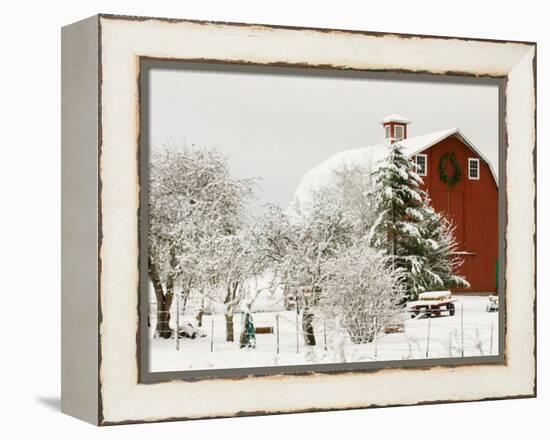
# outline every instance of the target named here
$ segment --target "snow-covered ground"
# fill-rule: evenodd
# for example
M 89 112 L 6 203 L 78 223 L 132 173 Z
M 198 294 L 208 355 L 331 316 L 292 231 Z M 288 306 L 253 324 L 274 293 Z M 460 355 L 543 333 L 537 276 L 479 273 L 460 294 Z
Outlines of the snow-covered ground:
M 206 337 L 193 339 L 179 338 L 179 350 L 176 350 L 176 340 L 154 338 L 154 319 L 152 319 L 149 344 L 150 372 L 296 365 L 347 362 L 366 362 L 370 361 L 460 357 L 464 349 L 464 356 L 498 355 L 498 313 L 486 312 L 487 296 L 457 296 L 455 316 L 413 319 L 406 316 L 403 333 L 379 334 L 374 342 L 362 344 L 353 344 L 342 330 L 325 323 L 322 317 L 317 317 L 314 324 L 317 346 L 305 346 L 300 324 L 297 324 L 295 311 L 282 311 L 254 312 L 253 316 L 255 327 L 266 326 L 274 328 L 274 334 L 256 334 L 256 349 L 240 349 L 238 341 L 242 315 L 234 316 L 235 342 L 225 342 L 225 317 L 221 314 L 203 316 L 203 327 Z M 277 314 L 279 322 L 279 353 L 277 353 Z M 212 333 L 212 318 L 215 329 Z

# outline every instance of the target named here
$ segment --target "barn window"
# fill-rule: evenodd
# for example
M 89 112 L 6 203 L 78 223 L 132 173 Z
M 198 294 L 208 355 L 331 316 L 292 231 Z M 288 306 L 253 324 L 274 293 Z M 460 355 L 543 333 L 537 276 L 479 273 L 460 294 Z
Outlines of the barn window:
M 427 176 L 427 155 L 425 154 L 417 154 L 415 158 L 417 173 L 420 176 Z
M 468 161 L 469 179 L 474 180 L 478 180 L 480 177 L 480 163 L 479 159 L 475 158 L 469 158 Z
M 404 137 L 404 127 L 401 125 L 395 125 L 394 130 L 394 136 L 396 141 L 402 140 Z
M 391 137 L 391 127 L 388 125 L 386 125 L 385 128 L 385 137 L 386 139 L 390 139 Z

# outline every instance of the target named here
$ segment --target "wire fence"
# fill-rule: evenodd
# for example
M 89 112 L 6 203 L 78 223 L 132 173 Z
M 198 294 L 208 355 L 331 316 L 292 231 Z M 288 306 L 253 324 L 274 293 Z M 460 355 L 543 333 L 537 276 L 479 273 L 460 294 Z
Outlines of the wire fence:
M 199 348 L 213 353 L 223 346 L 227 350 L 227 344 L 234 344 L 242 348 L 251 348 L 274 352 L 278 355 L 282 353 L 299 353 L 313 348 L 306 343 L 308 339 L 315 338 L 315 347 L 324 351 L 338 350 L 337 343 L 342 344 L 342 335 L 348 338 L 348 347 L 353 351 L 353 355 L 375 360 L 392 355 L 411 358 L 439 356 L 443 353 L 445 357 L 483 356 L 498 354 L 498 327 L 494 322 L 481 324 L 464 321 L 464 315 L 471 311 L 480 312 L 480 308 L 458 306 L 455 321 L 451 323 L 428 313 L 410 319 L 379 326 L 375 316 L 369 323 L 364 325 L 364 333 L 359 343 L 349 343 L 349 329 L 324 316 L 317 313 L 312 324 L 313 331 L 308 332 L 303 324 L 303 317 L 298 309 L 270 313 L 270 319 L 265 319 L 252 331 L 246 331 L 244 311 L 233 315 L 232 321 L 233 337 L 231 342 L 227 340 L 228 331 L 224 314 L 204 314 L 202 326 L 197 326 L 184 319 L 181 304 L 176 301 L 170 311 L 157 311 L 155 302 L 149 304 L 148 322 L 154 339 L 160 336 L 155 329 L 158 322 L 163 323 L 167 329 L 172 324 L 177 331 L 171 331 L 170 338 L 174 340 L 174 348 L 179 352 L 183 338 L 201 341 Z M 399 332 L 403 337 L 400 341 L 386 340 L 386 335 Z M 266 312 L 251 315 L 266 315 Z M 162 320 L 163 315 L 171 319 Z

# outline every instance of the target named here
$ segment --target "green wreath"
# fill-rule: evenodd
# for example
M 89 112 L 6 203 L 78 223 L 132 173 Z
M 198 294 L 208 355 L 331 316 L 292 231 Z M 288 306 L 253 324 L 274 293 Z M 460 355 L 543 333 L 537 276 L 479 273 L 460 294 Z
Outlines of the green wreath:
M 462 173 L 459 163 L 454 152 L 449 152 L 444 154 L 441 158 L 439 163 L 439 167 L 440 179 L 448 185 L 453 186 L 457 184 L 460 181 Z M 446 169 L 446 165 L 449 160 L 453 168 L 453 173 L 450 177 L 447 173 Z

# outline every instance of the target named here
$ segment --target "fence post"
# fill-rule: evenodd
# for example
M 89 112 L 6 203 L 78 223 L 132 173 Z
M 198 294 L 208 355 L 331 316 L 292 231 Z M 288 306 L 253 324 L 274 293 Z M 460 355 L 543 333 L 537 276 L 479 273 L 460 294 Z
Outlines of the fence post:
M 377 317 L 375 316 L 373 320 L 374 332 L 374 358 L 377 359 L 378 350 L 377 347 Z
M 214 314 L 212 311 L 211 316 L 211 342 L 210 346 L 211 352 L 213 352 L 213 348 L 214 334 Z
M 490 349 L 489 351 L 491 356 L 493 353 L 493 346 L 494 328 L 494 322 L 491 323 L 490 340 Z
M 151 311 L 151 304 L 149 304 L 148 307 L 148 320 L 150 323 Z M 153 333 L 153 339 L 156 339 L 157 335 L 157 329 L 155 328 L 154 332 Z M 158 315 L 157 313 L 157 318 L 156 322 L 155 327 L 157 327 L 158 323 Z M 156 311 L 155 309 L 155 313 L 156 315 Z
M 299 328 L 298 323 L 299 317 L 299 313 L 297 303 L 296 305 L 296 353 L 299 354 Z
M 277 349 L 277 353 L 278 355 L 280 351 L 279 342 L 279 315 L 277 312 L 276 317 L 276 335 Z
M 426 351 L 426 358 L 430 357 L 429 356 L 430 337 L 431 323 L 431 314 L 428 318 L 427 338 Z
M 326 351 L 328 350 L 327 345 L 327 339 L 326 322 L 326 317 L 325 315 L 323 320 L 324 332 L 324 351 Z
M 179 322 L 180 302 L 180 294 L 177 294 L 176 301 L 176 321 L 175 330 L 176 336 L 175 334 L 176 342 L 176 349 L 178 352 L 180 347 L 179 338 Z
M 462 302 L 461 303 L 461 356 L 464 357 L 464 324 L 463 320 L 464 314 L 464 306 Z

